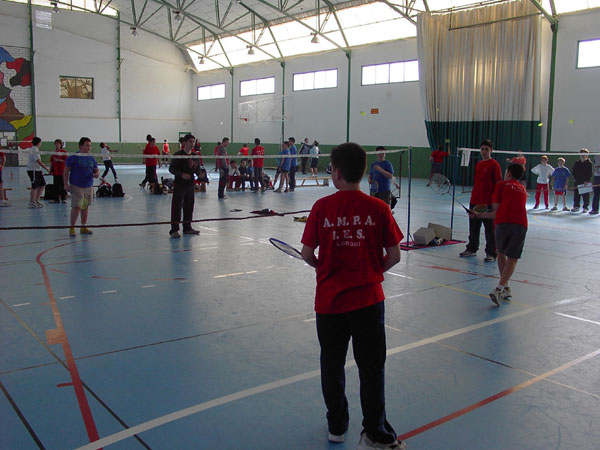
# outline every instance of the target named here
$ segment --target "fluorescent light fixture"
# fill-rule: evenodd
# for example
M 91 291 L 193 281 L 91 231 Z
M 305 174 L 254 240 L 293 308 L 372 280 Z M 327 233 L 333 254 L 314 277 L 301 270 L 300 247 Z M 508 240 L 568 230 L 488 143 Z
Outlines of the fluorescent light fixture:
M 199 58 L 199 64 L 203 65 L 204 64 L 205 64 L 204 58 L 205 57 L 201 56 Z
M 174 19 L 176 22 L 180 22 L 182 19 L 181 12 L 179 11 L 174 11 Z
M 131 36 L 133 37 L 137 37 L 138 35 L 137 28 L 135 27 L 130 27 L 131 32 Z

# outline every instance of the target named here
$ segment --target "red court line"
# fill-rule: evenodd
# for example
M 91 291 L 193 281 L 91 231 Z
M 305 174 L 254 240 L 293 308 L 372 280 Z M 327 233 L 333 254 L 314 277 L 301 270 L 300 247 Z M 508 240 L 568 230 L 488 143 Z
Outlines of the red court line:
M 64 352 L 67 365 L 75 392 L 78 403 L 90 442 L 98 441 L 99 436 L 79 374 L 65 330 L 62 321 L 52 289 L 46 268 L 41 258 L 44 254 L 50 251 L 63 246 L 71 245 L 71 241 L 45 250 L 36 256 L 36 261 L 41 269 L 48 296 L 56 325 L 56 329 L 46 331 L 46 338 L 49 345 L 56 344 L 61 344 Z
M 505 390 L 484 399 L 436 420 L 398 436 L 398 440 L 405 440 L 443 424 L 497 400 L 519 391 L 529 386 L 567 369 L 600 354 L 600 348 L 581 357 L 571 361 L 557 368 L 551 370 Z

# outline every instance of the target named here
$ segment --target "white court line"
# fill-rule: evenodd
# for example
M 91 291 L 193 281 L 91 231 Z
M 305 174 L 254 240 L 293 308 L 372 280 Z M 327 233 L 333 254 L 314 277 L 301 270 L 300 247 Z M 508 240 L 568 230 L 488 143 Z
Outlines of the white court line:
M 30 305 L 30 302 L 26 302 L 28 303 L 13 304 L 13 307 L 19 307 L 23 306 Z
M 234 273 L 219 275 L 214 276 L 213 278 L 223 278 L 232 276 L 236 276 L 246 274 L 243 272 L 237 272 L 239 273 Z
M 95 450 L 123 440 L 129 437 L 200 412 L 261 393 L 283 387 L 319 376 L 321 370 L 314 370 L 308 372 L 251 388 L 195 405 L 151 420 L 113 434 L 78 448 L 75 450 Z M 582 296 L 561 300 L 545 305 L 534 307 L 495 319 L 485 321 L 469 326 L 394 348 L 387 351 L 388 356 L 433 343 L 505 321 L 537 311 L 585 299 L 594 299 L 594 296 Z M 352 367 L 356 365 L 355 360 L 351 360 L 346 363 L 346 367 Z
M 385 325 L 385 327 L 398 332 L 402 332 L 402 330 L 396 328 L 388 325 Z
M 252 271 L 250 271 L 244 273 L 249 274 L 258 273 L 258 271 L 256 270 Z
M 147 288 L 156 287 L 156 285 L 152 284 L 150 285 L 145 285 L 141 287 L 143 288 Z
M 554 314 L 562 316 L 569 318 L 575 319 L 581 321 L 587 322 L 595 324 L 600 325 L 600 322 L 590 320 L 574 316 L 556 312 Z
M 254 242 L 248 242 L 250 243 L 245 243 L 239 245 L 241 246 L 247 246 L 254 245 Z
M 102 291 L 103 294 L 114 293 L 118 292 L 116 291 L 118 290 L 105 290 L 107 291 Z
M 67 299 L 74 298 L 76 297 L 72 295 L 71 296 L 67 296 L 59 297 L 59 299 L 64 300 L 62 299 Z
M 305 319 L 304 322 L 312 322 L 316 321 L 316 318 L 312 318 L 308 319 Z

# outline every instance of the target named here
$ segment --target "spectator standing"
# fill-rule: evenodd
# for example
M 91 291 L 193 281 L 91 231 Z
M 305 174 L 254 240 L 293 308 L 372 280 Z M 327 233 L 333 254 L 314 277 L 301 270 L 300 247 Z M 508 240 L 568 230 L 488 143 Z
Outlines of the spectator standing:
M 589 193 L 580 194 L 578 186 L 590 183 L 593 173 L 593 166 L 589 158 L 589 152 L 586 148 L 580 149 L 580 159 L 574 163 L 571 173 L 574 179 L 575 185 L 573 209 L 570 211 L 575 212 L 579 212 L 581 199 L 583 196 L 583 212 L 587 212 L 589 204 Z
M 373 181 L 377 181 L 377 191 L 372 194 L 373 196 L 382 200 L 390 207 L 391 201 L 391 186 L 390 182 L 393 177 L 393 167 L 390 161 L 385 160 L 385 147 L 379 145 L 376 149 L 377 153 L 376 156 L 377 160 L 372 163 L 368 177 L 369 185 Z
M 225 189 L 227 185 L 229 169 L 229 161 L 227 157 L 227 148 L 229 144 L 229 138 L 225 137 L 222 141 L 221 145 L 217 148 L 216 157 L 216 167 L 219 171 L 220 176 L 219 180 L 218 193 L 218 199 L 224 199 L 228 197 L 225 194 Z
M 264 154 L 264 147 L 260 146 L 261 142 L 259 138 L 255 138 L 254 142 L 256 146 L 251 150 L 251 155 L 255 157 L 252 162 L 254 169 L 254 192 L 258 192 L 259 184 L 262 192 L 266 191 L 265 190 L 265 186 L 263 174 L 264 160 L 262 157 Z
M 117 174 L 112 161 L 111 152 L 118 152 L 118 150 L 110 150 L 109 146 L 103 142 L 100 143 L 101 150 L 101 154 L 105 169 L 103 173 L 100 178 L 103 183 L 105 181 L 105 177 L 108 173 L 109 170 L 111 170 L 116 183 L 118 180 Z
M 319 152 L 318 141 L 315 140 L 312 146 L 309 151 L 310 157 L 311 157 L 310 162 L 311 177 L 317 177 L 318 173 L 318 164 L 319 158 L 318 156 Z
M 593 182 L 594 187 L 593 188 L 593 192 L 592 209 L 589 214 L 595 215 L 599 214 L 600 192 L 600 154 L 596 154 L 594 159 L 593 168 L 594 181 Z
M 305 138 L 300 149 L 299 154 L 302 155 L 307 155 L 305 156 L 301 156 L 301 170 L 302 174 L 306 174 L 306 168 L 309 158 L 308 156 L 310 152 L 311 145 L 309 145 L 309 139 Z
M 290 157 L 289 181 L 289 191 L 294 192 L 296 184 L 296 180 L 295 176 L 297 171 L 297 157 Z M 288 141 L 289 143 L 289 155 L 297 155 L 298 151 L 295 145 L 295 137 L 290 137 Z
M 40 148 L 42 141 L 40 137 L 34 137 L 32 141 L 32 146 L 28 154 L 27 173 L 31 181 L 30 202 L 28 206 L 30 208 L 40 208 L 44 206 L 39 202 L 42 193 L 46 184 L 42 171 L 40 169 L 41 166 L 49 173 L 51 173 L 49 168 L 41 161 L 40 152 L 39 148 Z
M 55 150 L 50 159 L 51 164 L 50 169 L 53 176 L 53 184 L 58 198 L 51 200 L 51 202 L 56 203 L 61 202 L 66 204 L 66 196 L 67 194 L 64 188 L 64 182 L 63 175 L 67 158 L 67 154 L 63 147 L 63 143 L 61 139 L 54 140 Z

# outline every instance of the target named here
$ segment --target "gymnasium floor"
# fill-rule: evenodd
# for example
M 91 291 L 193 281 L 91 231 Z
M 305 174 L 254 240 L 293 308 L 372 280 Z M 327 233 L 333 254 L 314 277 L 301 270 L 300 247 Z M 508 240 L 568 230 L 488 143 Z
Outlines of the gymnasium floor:
M 357 372 L 351 361 L 348 365 L 347 392 L 350 404 L 351 424 L 343 444 L 328 444 L 318 371 L 318 350 L 313 309 L 315 278 L 313 269 L 273 248 L 266 239 L 274 236 L 298 246 L 304 226 L 289 215 L 197 223 L 201 235 L 168 239 L 169 225 L 97 228 L 92 236 L 69 238 L 65 229 L 0 231 L 0 449 L 96 449 L 88 443 L 96 430 L 105 449 L 355 449 L 361 428 Z M 411 449 L 600 449 L 600 239 L 599 218 L 588 215 L 539 211 L 529 213 L 530 226 L 524 254 L 512 281 L 513 300 L 495 308 L 486 294 L 496 285 L 497 265 L 483 262 L 483 251 L 475 258 L 458 258 L 462 244 L 402 252 L 402 261 L 385 276 L 388 355 L 386 370 L 388 419 Z M 267 208 L 280 212 L 309 210 L 316 199 L 332 192 L 334 187 L 305 187 L 288 194 L 232 192 L 226 201 L 217 200 L 215 181 L 204 194 L 197 193 L 194 219 L 249 217 L 251 210 Z M 117 167 L 127 197 L 99 199 L 91 207 L 89 224 L 119 224 L 169 220 L 170 196 L 153 196 L 138 187 L 144 170 L 141 166 Z M 69 204 L 48 204 L 40 210 L 26 210 L 27 192 L 22 184 L 11 193 L 12 208 L 0 208 L 0 225 L 67 225 Z M 413 180 L 411 230 L 432 222 L 449 225 L 450 198 L 430 192 L 423 180 Z M 403 180 L 403 196 L 394 213 L 405 233 L 407 184 Z M 454 238 L 466 240 L 467 220 L 457 209 Z M 24 179 L 24 169 L 6 169 L 3 179 Z

